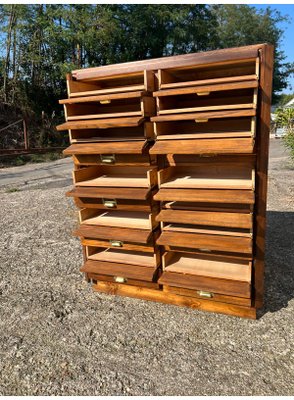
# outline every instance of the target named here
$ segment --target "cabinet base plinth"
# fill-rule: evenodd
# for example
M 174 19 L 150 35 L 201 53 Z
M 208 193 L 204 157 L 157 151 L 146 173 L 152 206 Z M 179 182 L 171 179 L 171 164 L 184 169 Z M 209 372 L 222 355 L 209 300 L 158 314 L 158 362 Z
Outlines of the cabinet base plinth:
M 201 299 L 169 293 L 164 291 L 122 284 L 106 282 L 97 282 L 97 284 L 93 285 L 93 290 L 99 292 L 109 294 L 129 297 L 175 305 L 188 307 L 202 311 L 214 312 L 229 315 L 245 318 L 256 319 L 256 309 L 252 307 L 247 307 L 224 303 Z

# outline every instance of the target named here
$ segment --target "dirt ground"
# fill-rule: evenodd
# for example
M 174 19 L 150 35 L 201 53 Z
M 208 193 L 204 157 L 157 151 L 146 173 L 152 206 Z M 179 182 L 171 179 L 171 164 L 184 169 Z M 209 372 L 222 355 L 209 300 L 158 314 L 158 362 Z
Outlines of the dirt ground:
M 294 389 L 294 198 L 294 170 L 289 168 L 287 156 L 278 139 L 271 142 L 266 258 L 266 288 L 265 305 L 258 320 L 254 321 L 161 304 L 94 293 L 78 271 L 82 261 L 79 241 L 70 235 L 77 223 L 77 214 L 72 202 L 63 195 L 71 186 L 71 161 L 67 159 L 49 163 L 29 165 L 0 170 L 0 219 L 1 223 L 0 250 L 0 395 L 294 395 Z

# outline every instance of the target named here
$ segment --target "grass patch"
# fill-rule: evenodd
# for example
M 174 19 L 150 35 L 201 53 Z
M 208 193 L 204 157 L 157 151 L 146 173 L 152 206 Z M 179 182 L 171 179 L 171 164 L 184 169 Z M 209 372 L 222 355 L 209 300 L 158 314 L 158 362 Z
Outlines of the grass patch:
M 6 193 L 11 193 L 18 192 L 21 190 L 17 188 L 10 188 L 6 190 Z

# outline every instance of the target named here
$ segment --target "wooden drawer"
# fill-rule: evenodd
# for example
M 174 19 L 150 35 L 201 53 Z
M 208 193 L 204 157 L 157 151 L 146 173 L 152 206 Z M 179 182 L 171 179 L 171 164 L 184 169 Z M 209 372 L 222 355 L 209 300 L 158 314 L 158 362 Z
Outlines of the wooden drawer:
M 225 295 L 217 293 L 208 292 L 200 290 L 190 289 L 178 287 L 163 285 L 163 291 L 166 293 L 176 294 L 182 296 L 208 300 L 213 301 L 217 301 L 217 302 L 233 304 L 248 307 L 252 306 L 252 300 L 249 298 L 245 298 L 228 295 Z
M 209 65 L 192 65 L 185 67 L 180 67 L 164 69 L 160 69 L 158 73 L 159 89 L 163 90 L 166 89 L 182 88 L 196 86 L 199 91 L 209 92 L 212 85 L 225 85 L 244 82 L 257 81 L 259 77 L 259 58 L 257 57 L 240 60 L 232 60 L 221 63 L 212 63 Z
M 125 250 L 138 252 L 151 253 L 158 253 L 158 247 L 155 242 L 159 235 L 159 229 L 153 233 L 153 237 L 150 244 L 140 244 L 136 243 L 117 240 L 94 239 L 81 237 L 81 244 L 84 246 L 108 248 L 120 249 Z
M 121 283 L 128 283 L 128 279 L 146 282 L 152 282 L 156 281 L 156 277 L 158 273 L 158 269 L 155 267 L 145 267 L 138 265 L 125 264 L 114 262 L 99 261 L 91 260 L 87 260 L 86 262 L 80 270 L 88 275 L 91 274 L 92 279 L 95 279 L 95 274 L 98 281 L 98 275 L 115 277 L 114 282 Z
M 147 281 L 125 278 L 123 283 L 122 281 L 119 285 L 122 286 L 129 288 L 131 286 L 139 287 L 139 289 L 146 288 L 148 288 L 154 290 L 160 290 L 160 286 L 157 282 L 157 278 L 156 277 L 160 276 L 160 269 L 158 269 L 155 273 L 153 280 L 154 281 Z M 91 279 L 95 285 L 96 284 L 100 282 L 116 283 L 114 284 L 118 285 L 117 280 L 116 276 L 107 275 L 103 275 L 95 273 L 90 272 L 86 272 L 87 279 Z M 91 269 L 87 266 L 82 268 L 89 269 Z M 92 267 L 91 270 L 93 269 Z
M 76 186 L 91 187 L 110 187 L 133 188 L 151 188 L 157 184 L 157 169 L 155 168 L 140 166 L 126 166 L 122 167 L 110 166 L 91 166 L 74 171 L 73 172 L 73 178 Z
M 251 117 L 219 118 L 206 119 L 208 121 L 196 122 L 194 118 L 189 119 L 181 119 L 171 122 L 167 121 L 159 122 L 154 122 L 154 129 L 157 141 L 166 140 L 182 140 L 220 138 L 249 138 L 255 136 L 256 128 L 256 124 L 255 117 Z M 189 117 L 189 115 L 184 115 L 181 117 L 185 118 Z
M 146 212 L 132 211 L 134 212 L 126 211 L 101 211 L 94 209 L 86 209 L 86 208 L 79 211 L 80 224 L 99 226 L 132 229 L 139 229 L 149 231 L 155 229 L 158 223 L 155 219 L 155 215 Z
M 128 92 L 141 91 L 154 91 L 154 73 L 151 71 L 142 71 L 131 73 L 118 74 L 111 76 L 95 77 L 91 79 L 84 77 L 85 70 L 80 72 L 78 80 L 68 74 L 67 79 L 67 85 L 68 97 L 73 98 L 83 96 L 89 96 Z
M 163 255 L 163 274 L 159 280 L 159 283 L 164 285 L 208 292 L 212 294 L 216 293 L 226 295 L 247 298 L 251 298 L 251 285 L 252 263 L 249 261 L 242 261 L 223 256 L 211 258 L 208 256 L 202 256 L 190 254 L 185 254 L 173 252 L 168 252 Z
M 162 209 L 156 217 L 156 221 L 167 223 L 177 223 L 193 225 L 208 227 L 216 227 L 240 230 L 245 231 L 252 232 L 253 222 L 252 212 L 238 209 L 230 209 L 225 212 L 223 208 L 219 211 L 209 210 L 209 208 L 202 210 L 192 210 L 188 209 L 184 210 L 180 209 Z
M 255 184 L 255 172 L 250 160 L 246 163 L 233 163 L 222 161 L 210 163 L 208 162 L 198 163 L 193 166 L 183 166 L 181 165 L 164 168 L 158 171 L 158 184 L 160 188 L 169 189 L 220 189 L 243 190 L 254 190 Z M 187 197 L 186 201 L 190 201 Z
M 254 205 L 254 192 L 251 190 L 236 190 L 216 189 L 218 190 L 210 189 L 187 189 L 161 188 L 154 196 L 154 200 L 159 201 L 169 201 L 180 202 L 184 203 L 188 201 L 193 202 L 213 204 L 215 203 L 219 204 L 237 204 Z
M 162 232 L 157 242 L 158 245 L 196 249 L 202 252 L 237 253 L 251 255 L 252 253 L 252 234 L 246 230 L 241 230 L 209 226 L 198 227 L 188 224 L 181 224 L 172 223 L 162 226 Z
M 157 248 L 155 249 L 154 253 L 142 251 L 134 250 L 129 250 L 121 248 L 110 247 L 106 248 L 104 247 L 88 246 L 88 244 L 85 248 L 86 256 L 87 260 L 90 260 L 102 262 L 108 262 L 112 263 L 123 264 L 146 267 L 147 268 L 154 268 L 160 266 L 161 263 L 160 254 Z
M 156 156 L 149 154 L 150 144 L 146 141 L 127 141 L 125 142 L 113 142 L 91 143 L 83 143 L 73 144 L 62 152 L 66 155 L 72 155 L 75 164 L 79 166 L 82 165 L 137 165 L 145 165 L 147 166 L 156 163 Z
M 131 117 L 127 118 L 122 118 L 102 119 L 66 122 L 55 127 L 58 131 L 69 130 L 70 143 L 75 143 L 110 142 L 128 141 L 148 139 L 152 139 L 154 137 L 153 124 L 149 122 L 144 122 L 144 117 Z
M 60 100 L 59 103 L 64 105 L 65 116 L 67 121 L 76 121 L 108 118 L 121 117 L 149 117 L 155 114 L 155 99 L 150 96 L 146 96 L 146 92 L 131 92 L 127 93 L 104 95 L 72 98 Z
M 157 213 L 159 204 L 153 200 L 150 189 L 143 189 L 137 188 L 133 189 L 125 188 L 104 188 L 82 187 L 77 187 L 66 193 L 67 197 L 73 197 L 78 208 L 88 208 L 105 210 L 110 209 L 125 211 L 135 211 L 152 212 Z
M 157 115 L 163 115 L 211 111 L 255 109 L 257 106 L 257 80 L 223 85 L 213 85 L 208 88 L 209 91 L 199 91 L 199 88 L 195 87 L 183 88 L 158 91 L 153 94 L 156 98 L 157 104 Z

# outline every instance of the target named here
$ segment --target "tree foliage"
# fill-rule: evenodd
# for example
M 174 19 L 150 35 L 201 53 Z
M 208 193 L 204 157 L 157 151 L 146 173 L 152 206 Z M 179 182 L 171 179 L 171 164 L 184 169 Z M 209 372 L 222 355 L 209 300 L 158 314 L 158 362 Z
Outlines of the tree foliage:
M 52 117 L 61 118 L 62 109 L 58 105 L 58 98 L 65 97 L 65 73 L 72 69 L 172 55 L 267 42 L 274 44 L 275 51 L 274 94 L 286 88 L 288 75 L 293 71 L 293 66 L 285 62 L 285 56 L 280 47 L 283 34 L 279 24 L 288 18 L 269 8 L 262 11 L 248 5 L 203 5 L 199 4 L 187 5 L 166 4 L 160 5 L 117 4 L 91 5 L 40 4 L 20 5 L 0 5 L 0 32 L 2 43 L 0 54 L 0 101 L 21 109 L 35 126 L 35 136 L 40 125 L 44 126 L 44 117 L 50 130 Z M 57 136 L 52 133 L 51 139 L 40 135 L 42 141 L 54 142 Z

